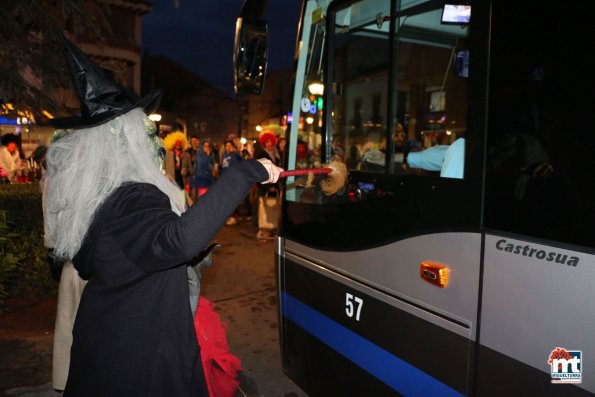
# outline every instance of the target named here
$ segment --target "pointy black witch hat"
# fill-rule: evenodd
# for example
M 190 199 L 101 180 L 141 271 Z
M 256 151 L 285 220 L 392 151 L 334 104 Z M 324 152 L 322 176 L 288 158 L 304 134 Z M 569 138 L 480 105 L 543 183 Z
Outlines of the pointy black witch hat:
M 162 94 L 159 89 L 141 99 L 132 91 L 125 88 L 116 81 L 104 70 L 95 63 L 83 52 L 60 33 L 60 38 L 66 54 L 72 79 L 80 101 L 81 116 L 58 118 L 49 120 L 50 124 L 56 129 L 77 129 L 93 127 L 104 123 L 135 108 L 143 108 L 148 115 L 158 107 Z

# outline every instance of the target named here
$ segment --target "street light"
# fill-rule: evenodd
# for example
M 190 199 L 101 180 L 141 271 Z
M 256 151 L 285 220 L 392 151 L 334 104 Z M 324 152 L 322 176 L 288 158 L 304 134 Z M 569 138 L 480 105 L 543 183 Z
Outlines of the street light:
M 309 91 L 312 95 L 316 95 L 320 96 L 323 95 L 324 91 L 324 84 L 319 80 L 313 80 L 309 85 L 308 87 Z

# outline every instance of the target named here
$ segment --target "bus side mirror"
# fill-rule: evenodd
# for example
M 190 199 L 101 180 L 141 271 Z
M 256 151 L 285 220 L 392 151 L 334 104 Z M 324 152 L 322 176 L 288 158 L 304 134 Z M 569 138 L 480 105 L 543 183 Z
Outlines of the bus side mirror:
M 268 59 L 268 52 L 267 43 L 268 39 L 267 24 L 265 21 L 249 22 L 240 17 L 237 19 L 234 49 L 234 90 L 237 96 L 254 94 L 261 95 L 263 91 Z

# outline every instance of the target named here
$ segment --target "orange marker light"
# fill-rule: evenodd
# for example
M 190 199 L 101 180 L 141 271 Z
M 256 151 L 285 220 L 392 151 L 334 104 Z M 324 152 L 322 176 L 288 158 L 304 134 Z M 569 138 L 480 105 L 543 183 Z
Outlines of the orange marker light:
M 448 275 L 449 269 L 444 265 L 436 263 L 428 262 L 422 262 L 420 266 L 420 277 L 424 280 L 428 282 L 441 288 L 445 288 L 448 283 Z

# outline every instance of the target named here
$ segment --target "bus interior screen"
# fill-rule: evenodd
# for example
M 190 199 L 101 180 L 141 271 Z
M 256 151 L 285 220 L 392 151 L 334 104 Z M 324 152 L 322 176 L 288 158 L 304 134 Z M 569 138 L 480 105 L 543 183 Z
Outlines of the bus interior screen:
M 471 6 L 462 4 L 445 4 L 443 9 L 441 21 L 444 24 L 460 24 L 462 25 L 470 23 L 471 11 Z

